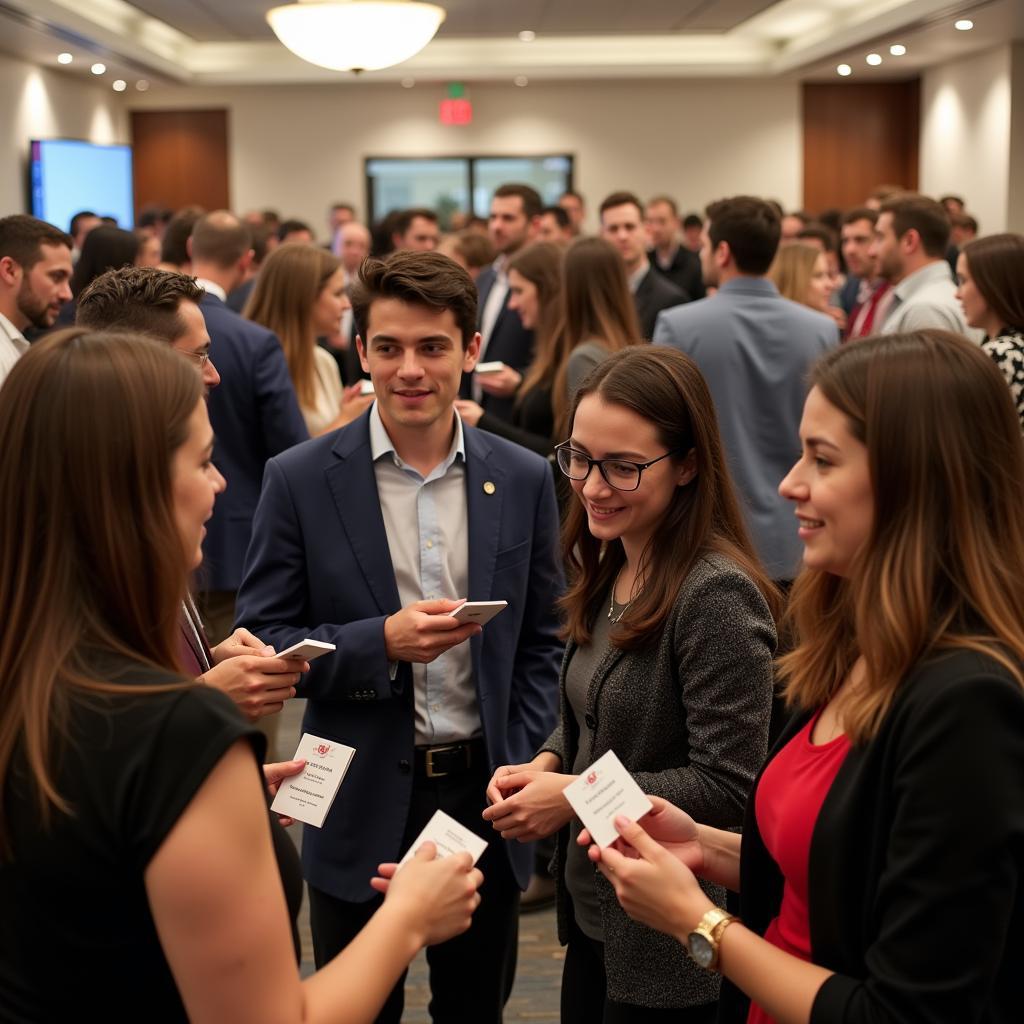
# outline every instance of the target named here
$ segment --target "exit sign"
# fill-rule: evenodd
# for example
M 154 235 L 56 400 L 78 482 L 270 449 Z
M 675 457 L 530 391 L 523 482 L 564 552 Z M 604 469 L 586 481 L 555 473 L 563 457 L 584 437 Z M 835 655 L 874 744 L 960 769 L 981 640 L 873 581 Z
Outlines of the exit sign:
M 444 125 L 466 125 L 472 123 L 472 105 L 470 101 L 464 98 L 448 98 L 441 101 L 439 115 L 440 123 Z

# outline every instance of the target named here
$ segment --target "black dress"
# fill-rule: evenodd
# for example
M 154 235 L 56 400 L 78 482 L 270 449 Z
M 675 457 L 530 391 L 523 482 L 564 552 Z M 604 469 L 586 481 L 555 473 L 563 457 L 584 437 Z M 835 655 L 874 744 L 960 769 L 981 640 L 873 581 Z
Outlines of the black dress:
M 153 922 L 144 883 L 144 870 L 209 774 L 232 744 L 244 737 L 252 746 L 257 775 L 266 743 L 261 734 L 242 719 L 232 702 L 220 692 L 197 684 L 170 691 L 136 696 L 80 694 L 71 699 L 67 730 L 54 771 L 57 790 L 70 803 L 72 814 L 52 813 L 49 828 L 42 828 L 23 762 L 18 757 L 2 788 L 12 855 L 0 858 L 0 1021 L 52 1021 L 98 1013 L 103 1020 L 185 1021 L 187 1017 Z M 269 823 L 299 952 L 295 923 L 302 897 L 301 871 L 294 846 L 273 818 Z M 158 686 L 179 681 L 172 673 L 106 657 L 99 678 L 115 682 Z

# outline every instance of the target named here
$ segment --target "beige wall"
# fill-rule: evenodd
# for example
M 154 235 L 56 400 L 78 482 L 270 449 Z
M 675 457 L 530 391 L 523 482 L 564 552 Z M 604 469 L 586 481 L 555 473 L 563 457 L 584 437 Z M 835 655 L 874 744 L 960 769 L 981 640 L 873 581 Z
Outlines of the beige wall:
M 799 86 L 790 81 L 675 82 L 541 83 L 525 87 L 474 84 L 466 91 L 474 106 L 473 125 L 447 128 L 438 122 L 438 103 L 445 93 L 442 85 L 421 85 L 409 91 L 395 85 L 245 87 L 153 90 L 127 100 L 132 108 L 228 107 L 232 202 L 237 210 L 273 204 L 285 215 L 300 216 L 322 232 L 327 203 L 335 199 L 353 199 L 364 213 L 363 157 L 370 156 L 496 155 L 570 152 L 576 156 L 576 183 L 593 210 L 607 192 L 626 187 L 646 196 L 665 190 L 687 208 L 700 208 L 711 199 L 744 191 L 776 197 L 786 206 L 797 205 L 802 191 Z
M 947 193 L 963 195 L 969 212 L 978 219 L 982 235 L 1009 229 L 1010 190 L 1011 84 L 1012 47 L 1008 45 L 929 69 L 922 76 L 920 169 L 920 191 L 936 196 Z M 1024 97 L 1017 96 L 1017 104 L 1024 103 Z
M 30 139 L 62 137 L 82 139 L 101 144 L 124 143 L 128 141 L 127 117 L 122 104 L 109 87 L 95 86 L 83 78 L 51 71 L 0 55 L 0 142 L 0 215 L 28 211 L 27 174 Z

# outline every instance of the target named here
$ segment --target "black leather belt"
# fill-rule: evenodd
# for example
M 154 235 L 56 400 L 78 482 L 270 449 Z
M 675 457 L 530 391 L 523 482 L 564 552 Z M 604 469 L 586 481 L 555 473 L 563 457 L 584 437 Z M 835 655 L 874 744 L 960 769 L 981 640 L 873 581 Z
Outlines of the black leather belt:
M 425 747 L 415 747 L 415 773 L 417 777 L 433 779 L 461 774 L 474 767 L 483 766 L 486 761 L 485 745 L 483 739 L 475 739 L 470 741 Z

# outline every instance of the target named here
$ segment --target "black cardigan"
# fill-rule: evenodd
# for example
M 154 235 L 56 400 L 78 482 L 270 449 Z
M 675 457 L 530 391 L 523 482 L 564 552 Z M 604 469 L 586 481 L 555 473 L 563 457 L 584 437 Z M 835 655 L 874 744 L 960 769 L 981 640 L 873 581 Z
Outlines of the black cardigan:
M 1024 691 L 995 660 L 967 650 L 927 660 L 911 674 L 873 740 L 850 751 L 824 802 L 813 833 L 809 861 L 809 913 L 813 962 L 835 972 L 821 987 L 812 1005 L 811 1024 L 931 1024 L 1006 1023 L 1024 1020 Z M 756 785 L 747 806 L 742 845 L 740 909 L 745 925 L 762 935 L 780 907 L 784 879 L 761 839 L 754 814 Z M 740 991 L 726 982 L 722 990 L 720 1022 L 744 1022 L 749 1004 Z M 807 722 L 807 713 L 790 722 L 772 753 L 776 752 Z

